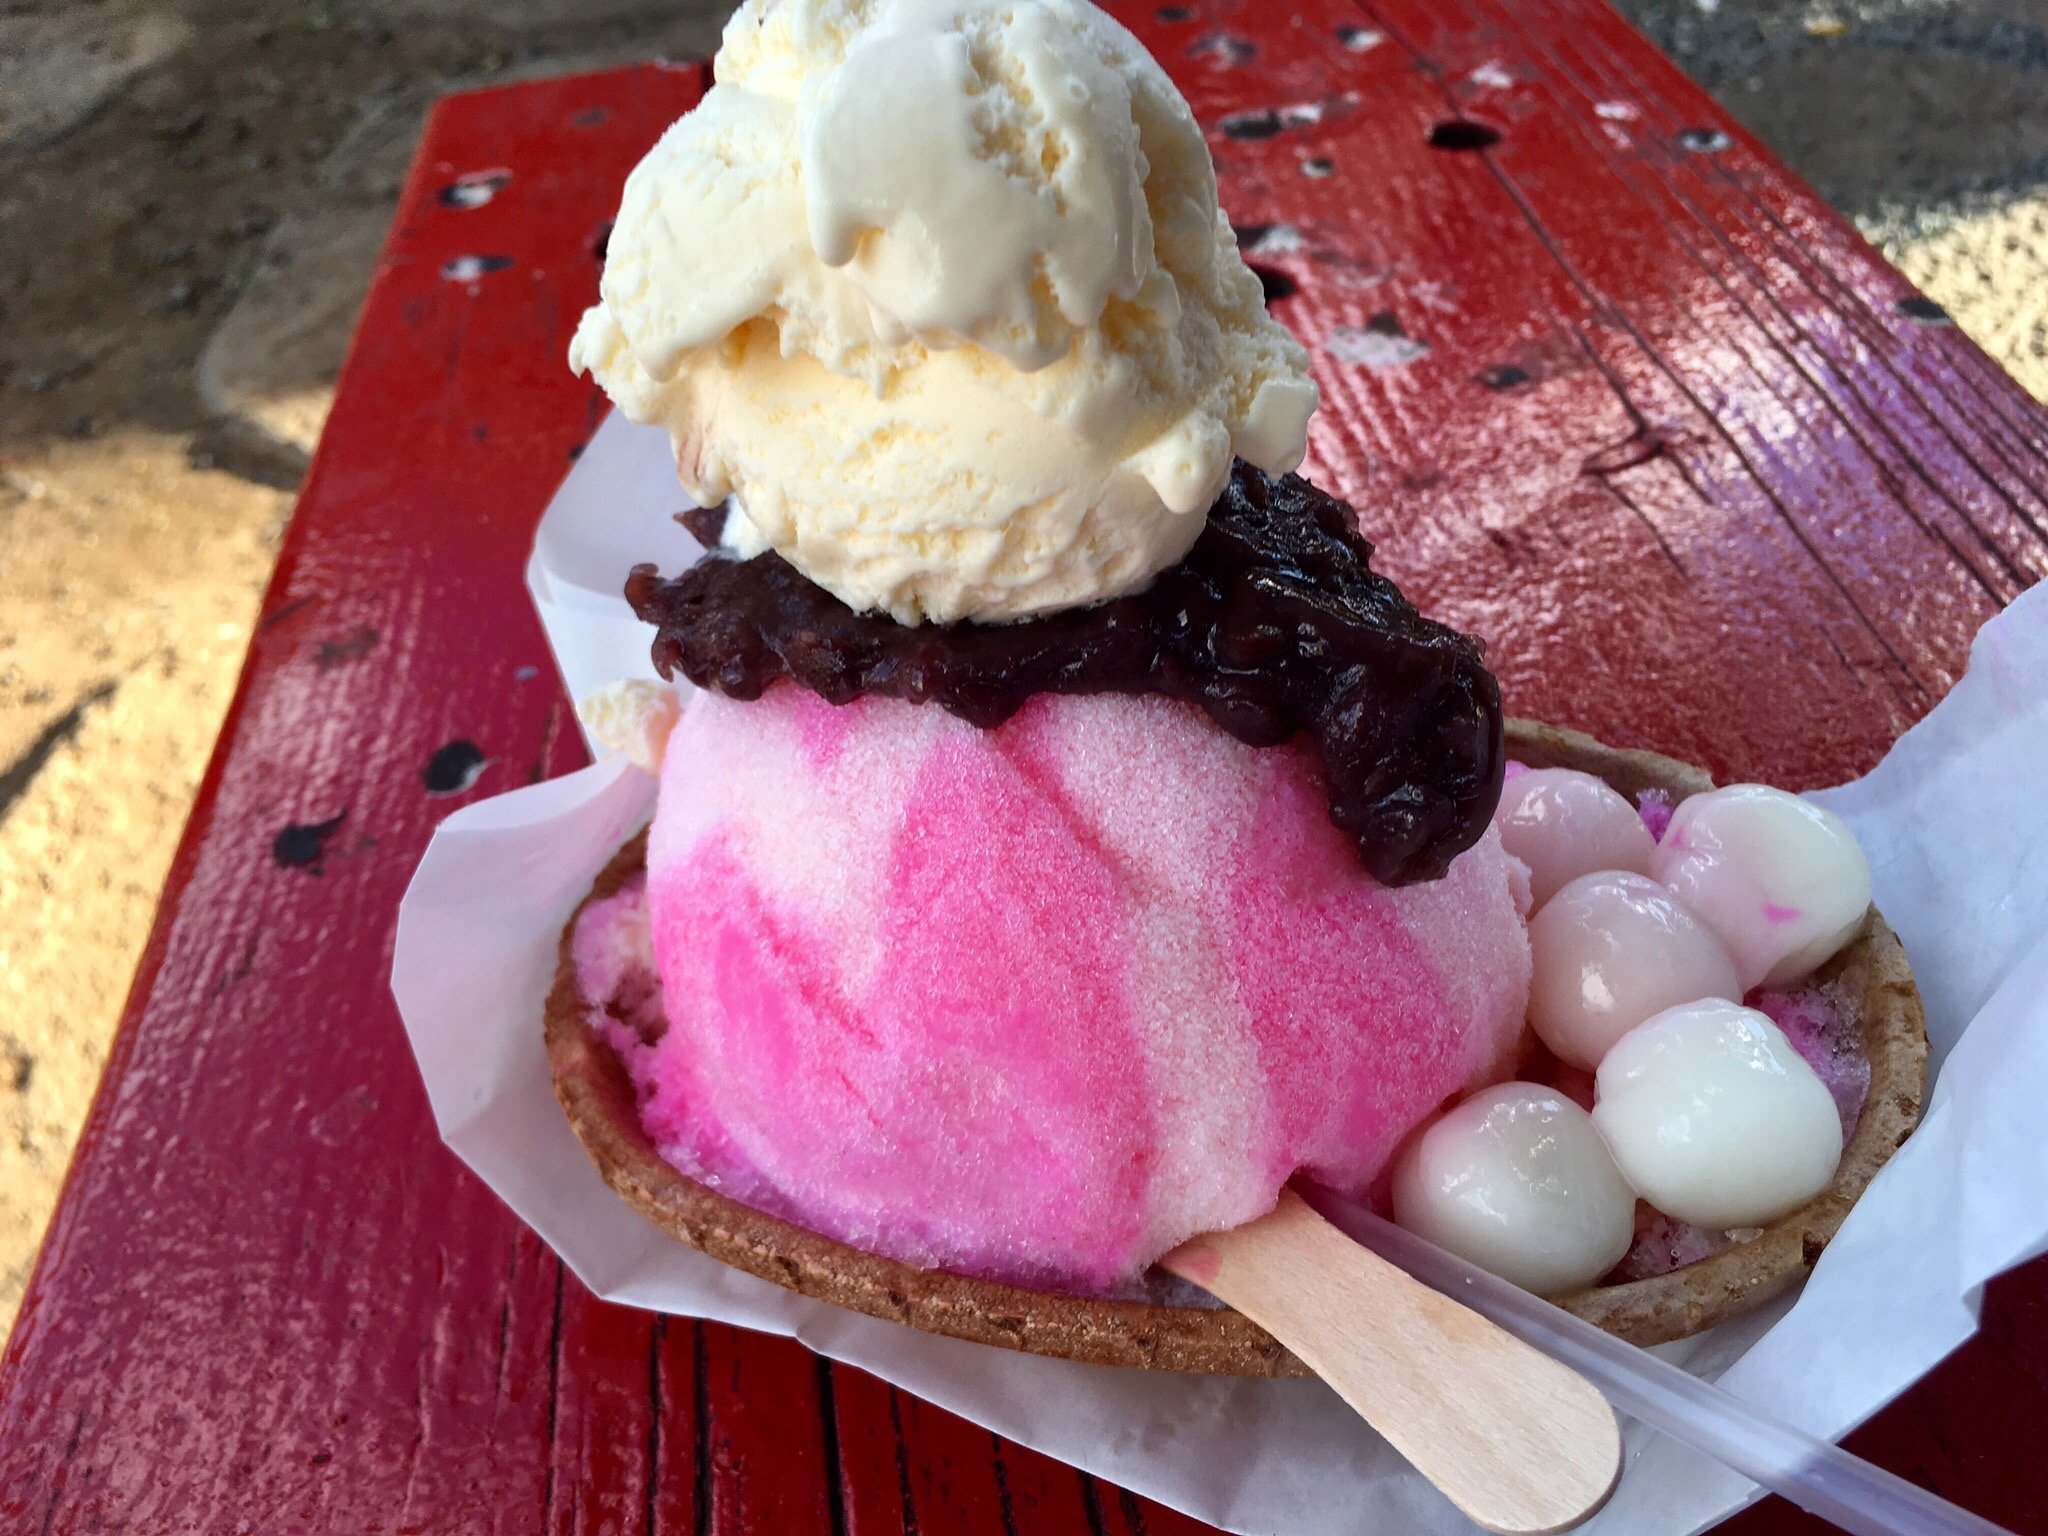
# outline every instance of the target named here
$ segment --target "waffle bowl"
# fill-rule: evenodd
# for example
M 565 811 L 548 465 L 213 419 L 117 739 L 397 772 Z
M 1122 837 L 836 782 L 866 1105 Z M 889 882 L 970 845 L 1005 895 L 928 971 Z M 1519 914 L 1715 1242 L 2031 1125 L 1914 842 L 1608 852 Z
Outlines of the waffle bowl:
M 640 1125 L 632 1084 L 619 1057 L 592 1026 L 601 1004 L 582 995 L 570 952 L 581 905 L 562 934 L 557 972 L 545 1009 L 545 1037 L 556 1093 L 577 1136 L 613 1191 L 670 1235 L 722 1262 L 805 1295 L 933 1333 L 1094 1364 L 1258 1377 L 1306 1376 L 1307 1368 L 1263 1329 L 1232 1310 L 1062 1295 L 929 1270 L 861 1251 L 759 1211 L 683 1175 L 663 1161 Z M 1810 1203 L 1710 1258 L 1647 1279 L 1583 1289 L 1554 1299 L 1567 1310 L 1637 1344 L 1682 1338 L 1762 1306 L 1804 1278 L 1876 1171 L 1917 1124 L 1924 1096 L 1927 1046 L 1921 1002 L 1896 937 L 1873 907 L 1860 934 L 1814 978 L 1852 1002 L 1872 1071 L 1866 1103 L 1830 1186 Z M 1649 788 L 1664 791 L 1674 803 L 1713 786 L 1704 770 L 1650 753 L 1611 748 L 1581 734 L 1530 722 L 1508 722 L 1507 750 L 1524 763 L 1592 771 L 1630 798 Z M 597 878 L 584 904 L 608 898 L 645 869 L 645 833 L 623 847 Z

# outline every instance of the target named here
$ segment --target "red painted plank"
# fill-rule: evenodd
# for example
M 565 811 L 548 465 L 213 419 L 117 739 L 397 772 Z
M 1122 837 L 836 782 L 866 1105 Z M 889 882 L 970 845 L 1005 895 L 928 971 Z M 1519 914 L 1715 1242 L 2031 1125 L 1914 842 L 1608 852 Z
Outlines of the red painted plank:
M 776 1536 L 783 1532 L 828 1530 L 836 1502 L 817 1359 L 796 1342 L 719 1327 L 704 1327 L 699 1404 L 706 1426 L 705 1450 L 710 1462 L 696 1511 L 712 1531 Z M 667 1529 L 685 1530 L 679 1521 Z
M 0 1375 L 0 1531 L 532 1532 L 556 1492 L 553 1529 L 598 1529 L 617 1480 L 648 1422 L 646 1321 L 597 1310 L 548 1253 L 440 1146 L 384 985 L 395 906 L 432 826 L 456 801 L 428 795 L 422 770 L 448 740 L 472 739 L 491 760 L 468 799 L 572 768 L 583 758 L 519 580 L 535 517 L 597 413 L 593 392 L 562 367 L 570 327 L 596 281 L 594 244 L 622 173 L 702 86 L 695 68 L 526 86 L 468 97 L 433 117 L 250 651 L 249 664 L 179 854 L 109 1069 Z M 494 202 L 465 210 L 436 196 L 455 175 L 500 167 L 514 175 Z M 469 283 L 442 275 L 462 255 L 510 258 Z
M 1729 178 L 1784 180 L 1729 124 L 1732 144 L 1717 155 L 1679 148 L 1679 123 L 1724 122 L 1602 9 L 1553 5 L 1540 28 L 1486 5 L 1382 5 L 1366 21 L 1386 41 L 1359 51 L 1340 37 L 1361 13 L 1342 2 L 1297 7 L 1294 21 L 1270 37 L 1247 9 L 1206 7 L 1198 20 L 1154 21 L 1144 33 L 1163 58 L 1196 50 L 1199 109 L 1213 122 L 1258 105 L 1330 104 L 1323 118 L 1249 141 L 1218 139 L 1226 198 L 1240 223 L 1283 223 L 1300 232 L 1299 249 L 1260 258 L 1300 286 L 1278 307 L 1304 336 L 1325 343 L 1321 380 L 1331 403 L 1318 427 L 1315 467 L 1357 499 L 1387 563 L 1441 609 L 1486 634 L 1516 708 L 1684 752 L 1722 770 L 1802 785 L 1863 769 L 1954 678 L 1976 625 L 2048 564 L 2040 531 L 1956 490 L 1969 468 L 1951 451 L 1935 470 L 1908 456 L 1844 392 L 1823 361 L 1792 353 L 1778 304 L 1753 262 L 1737 270 L 1719 242 L 1720 223 L 1699 196 L 1671 190 L 1705 165 Z M 1972 352 L 1955 334 L 1920 331 L 1888 306 L 1909 290 L 1852 238 L 1836 235 L 1858 259 L 1841 269 L 1859 286 L 1853 311 L 1892 351 Z M 1346 329 L 1395 324 L 1429 350 L 1403 367 L 1349 365 L 1326 349 Z M 1550 59 L 1544 38 L 1597 43 L 1636 57 L 1639 73 L 1584 80 Z M 1486 155 L 1431 147 L 1432 125 L 1469 115 L 1502 133 Z M 1578 633 L 1610 640 L 1585 665 L 1557 666 L 1565 615 Z M 1215 61 L 1243 53 L 1214 46 L 1234 9 L 1245 42 L 1260 51 L 1227 69 Z M 1615 147 L 1603 102 L 1637 111 L 1629 154 Z M 1715 625 L 1702 616 L 1767 612 L 1791 623 Z M 1484 384 L 1508 367 L 1534 376 L 1504 391 Z M 1732 685 L 1768 676 L 1770 692 Z
M 917 1521 L 910 1475 L 910 1449 L 900 1430 L 901 1418 L 897 1390 L 860 1370 L 835 1365 L 830 1372 L 833 1384 L 835 1445 L 846 1536 L 890 1536 L 922 1527 Z
M 702 71 L 649 68 L 458 97 L 431 124 L 217 755 L 175 866 L 107 1077 L 0 1377 L 0 1530 L 388 1532 L 1177 1532 L 1199 1528 L 786 1343 L 597 1304 L 439 1148 L 383 985 L 391 912 L 443 803 L 420 779 L 436 748 L 466 738 L 490 760 L 471 797 L 574 767 L 582 756 L 518 580 L 534 518 L 602 404 L 561 362 L 625 168 L 702 87 Z M 1957 332 L 1913 323 L 1904 282 L 1646 44 L 1593 0 L 1305 0 L 1287 8 L 1217 1 L 1120 8 L 1213 125 L 1226 204 L 1241 225 L 1276 225 L 1253 259 L 1295 288 L 1275 309 L 1317 346 L 1328 405 L 1315 426 L 1312 470 L 1355 498 L 1388 566 L 1425 601 L 1487 634 L 1515 707 L 1796 785 L 1859 771 L 1955 678 L 1975 624 L 2048 566 L 2048 420 Z M 1995 1286 L 1985 1333 L 1853 1443 L 2021 1530 L 2048 1530 L 2048 1472 L 2005 1427 L 2048 1416 L 2048 1266 Z M 464 210 L 436 196 L 459 173 L 509 167 L 497 198 Z M 1463 118 L 1501 133 L 1485 153 L 1431 146 L 1432 126 Z M 1768 1505 L 1744 1529 L 1810 1528 Z M 1726 148 L 1686 149 L 1689 129 L 1726 134 Z M 375 637 L 353 661 L 323 642 Z
M 842 1366 L 834 1369 L 843 1505 L 849 1536 L 915 1530 L 925 1536 L 1041 1536 L 1116 1528 L 1106 1510 L 1131 1498 L 1040 1454 L 1020 1448 L 854 1369 Z M 1164 1529 L 1207 1530 L 1206 1526 L 1184 1521 Z
M 551 1536 L 580 1536 L 586 1532 L 637 1528 L 661 1501 L 672 1505 L 678 1491 L 686 1501 L 698 1478 L 701 1416 L 694 1390 L 702 1358 L 697 1331 L 691 1326 L 593 1302 L 572 1287 L 559 1286 L 547 1371 L 549 1420 L 542 1528 Z

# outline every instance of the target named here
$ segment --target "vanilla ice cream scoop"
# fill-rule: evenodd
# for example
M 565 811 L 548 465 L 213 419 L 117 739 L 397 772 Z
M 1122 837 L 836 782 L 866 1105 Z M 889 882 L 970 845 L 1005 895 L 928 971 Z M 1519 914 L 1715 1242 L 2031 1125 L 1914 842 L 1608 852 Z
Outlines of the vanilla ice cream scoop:
M 1657 1209 L 1677 1219 L 1715 1230 L 1762 1225 L 1794 1210 L 1827 1188 L 1844 1146 L 1841 1118 L 1826 1086 L 1773 1021 L 1761 1012 L 1716 999 L 1674 1007 L 1644 1022 L 1614 1045 L 1599 1064 L 1593 1121 L 1627 1182 Z
M 1618 1263 L 1631 1245 L 1636 1201 L 1585 1111 L 1555 1090 L 1529 1083 L 1513 1082 L 1479 1091 L 1449 1112 L 1405 1148 L 1392 1181 L 1393 1207 L 1398 1224 L 1534 1293 L 1551 1295 L 1591 1283 Z
M 1761 785 L 1743 783 L 1691 797 L 1678 806 L 1655 851 L 1650 872 L 1718 934 L 1736 962 L 1744 987 L 1789 985 L 1806 977 L 1859 931 L 1872 897 L 1871 875 L 1865 855 L 1848 827 L 1830 812 L 1793 794 Z
M 577 713 L 592 740 L 607 750 L 623 753 L 635 766 L 652 775 L 660 774 L 668 739 L 680 717 L 682 702 L 675 688 L 668 684 L 636 679 L 613 682 L 578 700 Z
M 1214 170 L 1198 124 L 1167 76 L 1124 29 L 1082 0 L 747 0 L 727 26 L 713 88 L 631 174 L 610 240 L 600 302 L 583 319 L 569 353 L 632 418 L 670 430 L 684 487 L 706 505 L 733 496 L 761 541 L 851 606 L 908 622 L 1015 619 L 1130 592 L 1188 551 L 1236 455 L 1276 474 L 1299 464 L 1316 395 L 1303 349 L 1271 320 L 1218 206 Z

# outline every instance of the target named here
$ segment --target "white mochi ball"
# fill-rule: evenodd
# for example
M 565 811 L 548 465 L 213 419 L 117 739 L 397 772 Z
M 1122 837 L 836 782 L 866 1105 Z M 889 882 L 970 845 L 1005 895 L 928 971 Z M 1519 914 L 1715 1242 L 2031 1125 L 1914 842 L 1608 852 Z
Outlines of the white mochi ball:
M 1541 1041 L 1563 1061 L 1591 1071 L 1612 1045 L 1637 1024 L 1669 1007 L 1706 998 L 1740 1000 L 1743 991 L 1734 964 L 1716 935 L 1664 887 L 1646 876 L 1622 871 L 1607 871 L 1578 877 L 1559 890 L 1529 924 L 1534 964 L 1528 1020 Z
M 1629 1186 L 1667 1216 L 1716 1230 L 1765 1225 L 1820 1194 L 1833 1177 L 1843 1147 L 1840 1115 L 1825 1085 L 1766 1014 L 1715 999 L 1683 1005 L 1658 1014 L 1631 1031 L 1609 1050 L 1598 1068 L 1593 1122 Z
M 1734 785 L 1689 798 L 1678 806 L 1655 851 L 1649 871 L 1719 935 L 1734 960 L 1745 987 L 1790 985 L 1812 973 L 1858 932 L 1871 901 L 1871 877 L 1867 861 L 1853 834 L 1838 817 L 1800 797 L 1762 785 Z
M 1559 888 L 1580 875 L 1613 868 L 1647 874 L 1655 846 L 1635 807 L 1605 782 L 1592 774 L 1566 769 L 1532 769 L 1507 780 L 1494 818 L 1507 851 L 1530 868 L 1533 903 L 1540 908 Z
M 1635 1200 L 1585 1111 L 1554 1090 L 1530 1083 L 1508 1083 L 1473 1094 L 1408 1144 L 1396 1166 L 1391 1189 L 1398 1224 L 1487 1270 L 1538 1294 L 1555 1294 L 1592 1283 L 1621 1260 L 1633 1239 Z

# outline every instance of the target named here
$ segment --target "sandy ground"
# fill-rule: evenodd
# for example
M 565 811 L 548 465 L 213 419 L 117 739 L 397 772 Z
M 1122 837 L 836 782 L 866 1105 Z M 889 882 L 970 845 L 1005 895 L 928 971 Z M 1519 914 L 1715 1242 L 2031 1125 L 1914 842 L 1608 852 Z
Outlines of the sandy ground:
M 166 869 L 229 698 L 301 469 L 427 100 L 460 82 L 497 80 L 559 59 L 584 64 L 709 48 L 722 5 L 611 0 L 386 0 L 368 5 L 0 3 L 0 1336 L 12 1318 L 123 1003 Z M 275 310 L 281 286 L 286 310 L 306 310 L 288 348 L 240 353 L 266 394 L 234 402 L 279 431 L 218 418 L 204 403 L 195 375 L 204 349 L 245 293 L 261 287 Z M 338 204 L 353 217 L 322 227 L 317 215 Z
M 0 0 L 0 1333 L 9 1325 L 147 932 L 157 893 L 232 686 L 254 612 L 425 102 L 443 90 L 527 72 L 710 47 L 721 0 L 368 0 L 261 5 L 253 0 Z M 2036 393 L 2048 399 L 2048 0 L 1623 0 L 1625 9 L 1872 235 Z

